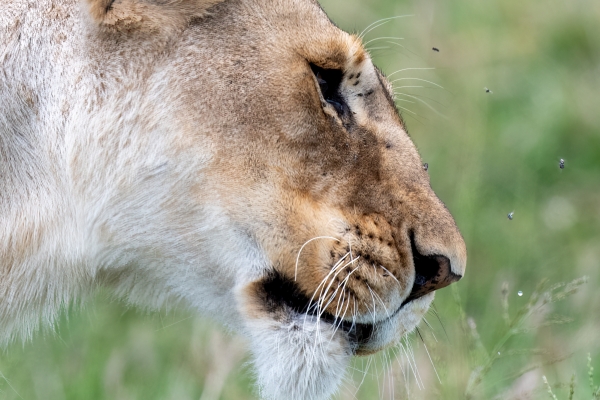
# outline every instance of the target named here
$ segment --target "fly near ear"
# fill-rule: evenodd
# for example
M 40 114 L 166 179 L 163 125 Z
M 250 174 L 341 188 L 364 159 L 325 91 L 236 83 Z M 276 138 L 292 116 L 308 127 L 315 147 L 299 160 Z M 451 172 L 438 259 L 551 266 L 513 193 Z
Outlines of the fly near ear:
M 184 25 L 194 18 L 200 18 L 206 16 L 210 7 L 224 0 L 86 0 L 91 17 L 99 26 L 119 31 L 150 30 L 157 30 Z

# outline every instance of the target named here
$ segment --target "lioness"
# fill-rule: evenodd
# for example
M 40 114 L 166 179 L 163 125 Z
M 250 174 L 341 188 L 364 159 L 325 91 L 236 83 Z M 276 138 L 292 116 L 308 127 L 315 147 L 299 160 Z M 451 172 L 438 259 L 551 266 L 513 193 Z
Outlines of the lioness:
M 449 212 L 431 190 L 427 174 L 394 103 L 389 82 L 373 64 L 360 39 L 335 27 L 314 0 L 8 0 L 3 3 L 0 21 L 0 339 L 5 343 L 16 337 L 30 337 L 41 321 L 51 325 L 61 307 L 88 294 L 99 285 L 111 286 L 127 302 L 157 309 L 167 301 L 178 300 L 245 335 L 249 340 L 262 397 L 270 399 L 326 399 L 337 390 L 351 356 L 370 354 L 393 345 L 416 326 L 434 298 L 433 291 L 460 279 L 465 270 L 466 246 Z

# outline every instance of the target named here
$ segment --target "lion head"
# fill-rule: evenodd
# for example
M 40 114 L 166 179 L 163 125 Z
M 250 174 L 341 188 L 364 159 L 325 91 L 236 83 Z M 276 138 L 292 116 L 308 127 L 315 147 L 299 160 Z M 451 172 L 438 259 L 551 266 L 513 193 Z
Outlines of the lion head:
M 58 57 L 61 68 L 45 67 L 58 75 L 43 93 L 30 108 L 52 105 L 32 131 L 46 135 L 59 150 L 52 170 L 58 189 L 48 191 L 63 209 L 70 210 L 68 219 L 50 223 L 38 241 L 51 236 L 55 247 L 36 246 L 39 251 L 58 252 L 67 269 L 46 278 L 57 280 L 52 290 L 111 285 L 119 295 L 136 304 L 157 308 L 173 298 L 217 319 L 248 337 L 262 392 L 265 398 L 326 399 L 337 389 L 351 356 L 371 354 L 393 345 L 415 328 L 434 298 L 434 291 L 460 279 L 465 271 L 466 247 L 451 215 L 431 189 L 428 175 L 395 105 L 390 84 L 372 62 L 359 37 L 339 30 L 313 0 L 88 0 L 84 8 L 74 0 L 52 0 L 57 17 L 39 32 L 62 37 L 61 41 L 42 43 L 56 48 L 39 52 L 39 57 Z M 28 256 L 15 252 L 10 270 L 14 273 Z M 16 235 L 10 248 L 25 246 L 25 240 Z M 16 210 L 16 200 L 5 208 Z M 15 277 L 6 272 L 5 282 Z

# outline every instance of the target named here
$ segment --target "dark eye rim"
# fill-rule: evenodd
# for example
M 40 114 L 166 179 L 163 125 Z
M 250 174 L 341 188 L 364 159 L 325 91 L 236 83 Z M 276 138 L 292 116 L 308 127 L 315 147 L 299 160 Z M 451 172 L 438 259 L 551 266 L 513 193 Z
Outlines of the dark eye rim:
M 341 86 L 344 75 L 343 71 L 338 69 L 325 69 L 311 63 L 310 66 L 312 71 L 315 76 L 319 86 L 319 89 L 325 101 L 332 106 L 333 106 L 340 117 L 346 114 L 349 110 L 349 108 L 341 93 Z

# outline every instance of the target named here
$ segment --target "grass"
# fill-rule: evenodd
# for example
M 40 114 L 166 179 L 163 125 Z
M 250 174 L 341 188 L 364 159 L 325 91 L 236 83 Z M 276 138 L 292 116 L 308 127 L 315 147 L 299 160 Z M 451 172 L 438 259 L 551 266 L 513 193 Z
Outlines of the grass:
M 400 40 L 383 39 L 370 42 L 375 62 L 387 73 L 407 69 L 394 75 L 398 103 L 414 140 L 428 165 L 433 187 L 452 212 L 467 242 L 469 257 L 466 277 L 459 283 L 436 294 L 435 309 L 401 347 L 368 359 L 356 359 L 340 399 L 468 399 L 599 399 L 600 393 L 593 374 L 600 364 L 600 296 L 596 290 L 600 281 L 600 29 L 600 3 L 594 0 L 459 0 L 451 2 L 424 0 L 390 1 L 322 0 L 323 7 L 343 29 L 359 32 L 378 19 L 399 15 L 414 16 L 394 19 L 366 34 L 365 42 L 380 37 L 404 37 Z M 84 311 L 72 310 L 63 317 L 55 334 L 38 335 L 32 343 L 11 346 L 0 355 L 0 399 L 255 399 L 251 373 L 245 365 L 244 340 L 226 334 L 222 329 L 183 310 L 150 314 L 124 308 L 102 292 L 86 305 Z M 559 169 L 559 159 L 565 159 L 565 169 Z M 587 285 L 577 279 L 587 275 Z

